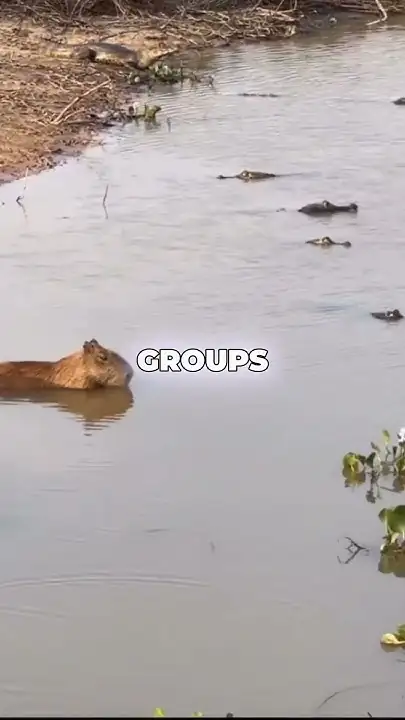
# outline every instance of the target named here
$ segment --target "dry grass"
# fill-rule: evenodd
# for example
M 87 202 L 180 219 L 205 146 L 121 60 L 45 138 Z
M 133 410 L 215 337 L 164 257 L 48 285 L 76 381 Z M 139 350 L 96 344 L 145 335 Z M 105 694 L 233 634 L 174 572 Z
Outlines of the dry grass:
M 0 16 L 4 13 L 36 18 L 47 18 L 59 23 L 68 22 L 84 22 L 90 18 L 105 17 L 125 19 L 134 16 L 158 16 L 179 17 L 190 16 L 201 17 L 208 13 L 223 13 L 231 17 L 234 13 L 251 12 L 256 9 L 278 11 L 305 15 L 311 10 L 315 9 L 326 12 L 330 10 L 352 11 L 365 13 L 382 14 L 382 8 L 388 13 L 405 12 L 405 0 L 258 0 L 61 0 L 0 0 Z

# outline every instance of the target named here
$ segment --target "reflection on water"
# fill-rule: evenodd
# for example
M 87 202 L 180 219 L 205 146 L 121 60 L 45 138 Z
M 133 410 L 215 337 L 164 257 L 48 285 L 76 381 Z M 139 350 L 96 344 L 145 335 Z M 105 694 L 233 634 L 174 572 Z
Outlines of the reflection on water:
M 382 553 L 380 559 L 378 568 L 380 573 L 387 574 L 392 574 L 396 577 L 401 578 L 405 578 L 405 557 L 403 553 L 397 552 L 391 552 L 389 553 Z
M 44 406 L 54 407 L 62 412 L 69 413 L 76 417 L 78 421 L 83 423 L 85 433 L 95 429 L 99 429 L 123 417 L 133 405 L 134 401 L 133 394 L 129 388 L 112 388 L 107 390 L 82 391 L 63 389 L 42 390 L 39 392 L 20 395 L 11 394 L 5 395 L 3 390 L 0 396 L 0 403 L 5 404 L 9 403 L 14 404 L 23 402 L 38 403 Z
M 339 468 L 345 451 L 364 447 L 386 427 L 403 427 L 404 326 L 376 324 L 369 311 L 397 307 L 404 312 L 404 109 L 390 102 L 400 94 L 405 58 L 403 28 L 384 25 L 353 34 L 334 31 L 326 38 L 302 38 L 208 55 L 208 69 L 216 74 L 217 88 L 166 89 L 154 99 L 162 106 L 162 124 L 151 131 L 129 125 L 106 135 L 103 144 L 63 167 L 28 179 L 24 196 L 25 216 L 15 202 L 24 181 L 1 187 L 2 237 L 0 273 L 3 312 L 1 357 L 60 357 L 84 337 L 101 337 L 134 365 L 137 352 L 144 347 L 269 347 L 270 369 L 264 373 L 135 374 L 136 411 L 130 395 L 56 395 L 0 404 L 1 457 L 0 514 L 0 629 L 4 656 L 0 657 L 0 698 L 3 715 L 150 716 L 157 705 L 169 714 L 190 716 L 197 709 L 213 715 L 312 715 L 323 699 L 339 691 L 320 712 L 403 714 L 401 683 L 404 671 L 394 655 L 381 652 L 379 637 L 405 620 L 399 577 L 378 571 L 382 500 L 367 481 L 360 488 L 346 487 Z M 358 215 L 327 218 L 303 217 L 296 208 L 326 198 L 336 203 L 358 201 Z M 216 175 L 239 173 L 244 167 L 283 174 L 268 183 L 220 182 Z M 322 235 L 353 243 L 348 252 L 312 252 L 304 241 Z M 347 564 L 336 559 L 345 535 L 369 550 Z M 274 92 L 278 98 L 239 97 L 240 92 Z M 108 220 L 101 202 L 108 184 Z M 104 431 L 82 434 L 81 425 Z M 171 117 L 171 133 L 163 120 Z

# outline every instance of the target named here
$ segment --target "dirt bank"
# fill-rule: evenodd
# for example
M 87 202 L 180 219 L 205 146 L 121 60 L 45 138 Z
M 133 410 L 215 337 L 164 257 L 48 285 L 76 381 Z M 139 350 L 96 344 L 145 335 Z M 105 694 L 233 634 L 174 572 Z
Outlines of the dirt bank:
M 236 41 L 256 41 L 290 37 L 298 32 L 314 29 L 322 22 L 328 22 L 337 10 L 371 13 L 378 19 L 384 18 L 385 11 L 379 0 L 331 0 L 327 3 L 310 0 L 297 0 L 292 4 L 280 2 L 218 0 L 214 2 L 195 0 L 192 5 L 179 5 L 171 0 L 146 4 L 143 0 L 32 0 L 28 2 L 0 0 L 0 106 L 2 121 L 0 128 L 0 182 L 12 179 L 53 166 L 66 156 L 82 149 L 104 125 L 99 113 L 132 103 L 135 97 L 144 102 L 145 84 L 136 82 L 136 71 L 127 66 L 119 67 L 78 58 L 57 56 L 58 49 L 68 44 L 98 40 L 126 45 L 151 61 L 162 56 L 173 65 L 178 65 L 182 53 L 227 45 Z M 389 11 L 405 10 L 405 0 L 394 5 L 383 5 Z

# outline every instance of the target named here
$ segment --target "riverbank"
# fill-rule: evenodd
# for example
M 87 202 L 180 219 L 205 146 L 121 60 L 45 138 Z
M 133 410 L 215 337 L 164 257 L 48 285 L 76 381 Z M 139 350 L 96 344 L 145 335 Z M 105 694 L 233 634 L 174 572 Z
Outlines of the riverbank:
M 105 118 L 100 115 L 134 103 L 144 104 L 146 87 L 128 67 L 120 67 L 51 54 L 51 49 L 98 40 L 126 45 L 150 62 L 161 57 L 169 58 L 175 66 L 183 58 L 209 48 L 229 45 L 235 42 L 248 42 L 288 38 L 300 32 L 311 31 L 335 21 L 334 12 L 340 9 L 377 14 L 377 21 L 385 10 L 378 2 L 350 3 L 348 9 L 336 0 L 332 0 L 326 6 L 307 1 L 284 8 L 282 3 L 249 6 L 245 3 L 219 10 L 197 6 L 179 11 L 175 5 L 160 5 L 165 11 L 160 13 L 154 6 L 146 13 L 130 0 L 119 6 L 117 0 L 88 3 L 60 3 L 56 0 L 33 1 L 29 9 L 21 10 L 21 6 L 0 1 L 0 59 L 3 77 L 0 93 L 1 124 L 0 129 L 1 156 L 0 161 L 0 183 L 54 166 L 67 156 L 79 152 L 96 137 L 105 125 Z

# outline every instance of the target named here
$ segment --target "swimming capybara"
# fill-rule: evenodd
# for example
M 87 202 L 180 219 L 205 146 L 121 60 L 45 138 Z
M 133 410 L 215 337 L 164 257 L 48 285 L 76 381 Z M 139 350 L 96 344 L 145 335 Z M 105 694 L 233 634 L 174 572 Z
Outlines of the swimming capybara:
M 56 361 L 20 361 L 0 363 L 0 391 L 32 391 L 44 388 L 57 388 L 89 390 L 112 387 L 127 387 L 133 376 L 133 369 L 127 361 L 117 353 L 100 345 L 97 340 L 93 339 L 84 343 L 81 350 Z

